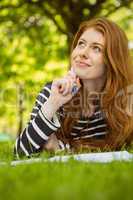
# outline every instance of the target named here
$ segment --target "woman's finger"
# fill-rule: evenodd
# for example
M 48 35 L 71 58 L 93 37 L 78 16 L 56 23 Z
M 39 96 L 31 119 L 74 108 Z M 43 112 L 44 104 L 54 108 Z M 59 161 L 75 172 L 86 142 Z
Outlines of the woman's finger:
M 54 80 L 53 85 L 55 86 L 60 90 L 58 91 L 63 92 L 65 88 L 66 82 L 66 80 L 64 79 L 60 79 L 55 81 Z
M 71 81 L 68 77 L 66 80 L 65 88 L 62 94 L 65 96 L 66 95 L 69 93 L 71 86 Z
M 76 81 L 76 73 L 75 75 L 72 71 L 68 71 L 67 76 L 71 78 L 72 80 Z
M 64 92 L 66 85 L 66 79 L 65 81 L 64 79 L 60 81 L 60 85 L 59 90 L 62 94 Z

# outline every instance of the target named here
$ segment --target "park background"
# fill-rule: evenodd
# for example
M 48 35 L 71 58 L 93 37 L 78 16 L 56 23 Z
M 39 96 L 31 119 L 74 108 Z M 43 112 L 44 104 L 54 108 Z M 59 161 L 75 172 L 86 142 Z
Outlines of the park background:
M 67 71 L 69 64 L 69 56 L 72 39 L 77 30 L 79 25 L 82 21 L 91 19 L 95 17 L 102 16 L 112 20 L 118 24 L 126 33 L 129 40 L 129 47 L 132 52 L 133 48 L 133 2 L 130 0 L 81 0 L 83 1 L 77 0 L 1 0 L 0 3 L 0 134 L 7 134 L 14 137 L 21 132 L 29 119 L 34 102 L 37 95 L 46 82 L 52 81 L 54 79 L 63 76 Z
M 51 199 L 58 200 L 77 200 L 81 199 L 98 200 L 133 200 L 133 162 L 117 161 L 110 163 L 87 163 L 71 160 L 67 163 L 56 163 L 45 162 L 19 165 L 15 166 L 11 166 L 11 161 L 15 159 L 13 153 L 14 140 L 24 127 L 29 119 L 29 113 L 31 112 L 36 96 L 45 83 L 62 76 L 66 73 L 69 65 L 69 56 L 71 44 L 73 36 L 76 32 L 79 25 L 82 21 L 91 19 L 95 17 L 103 16 L 116 22 L 126 33 L 129 40 L 129 47 L 133 56 L 133 0 L 0 0 L 0 199 L 5 200 L 9 199 L 12 200 L 24 199 L 33 200 L 39 199 L 47 200 Z M 53 155 L 40 154 L 42 159 Z M 128 150 L 133 153 L 133 148 Z

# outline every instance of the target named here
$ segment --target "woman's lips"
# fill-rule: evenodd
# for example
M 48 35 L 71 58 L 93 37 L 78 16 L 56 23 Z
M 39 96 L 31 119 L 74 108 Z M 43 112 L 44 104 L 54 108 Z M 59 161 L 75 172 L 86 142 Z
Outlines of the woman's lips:
M 81 61 L 77 61 L 76 64 L 77 66 L 82 67 L 90 67 L 92 66 L 86 63 Z

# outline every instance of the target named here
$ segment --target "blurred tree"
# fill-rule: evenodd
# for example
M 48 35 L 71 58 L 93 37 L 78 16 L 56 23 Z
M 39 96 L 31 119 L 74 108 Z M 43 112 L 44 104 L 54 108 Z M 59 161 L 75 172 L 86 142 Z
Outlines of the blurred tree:
M 87 20 L 99 16 L 107 17 L 115 21 L 126 30 L 129 38 L 133 40 L 132 30 L 133 31 L 132 21 L 133 19 L 133 2 L 129 0 L 54 0 L 0 0 L 0 79 L 0 128 L 2 131 L 20 133 L 23 125 L 29 116 L 36 94 L 38 93 L 43 84 L 58 76 L 63 75 L 67 68 L 68 55 L 70 48 L 72 39 L 81 21 Z M 58 61 L 63 61 L 60 65 Z M 22 98 L 24 98 L 24 101 L 22 105 Z M 52 60 L 52 62 L 48 62 Z
M 81 21 L 89 19 L 101 15 L 107 17 L 113 13 L 121 9 L 126 7 L 130 12 L 129 13 L 128 19 L 132 18 L 132 8 L 133 4 L 131 0 L 81 0 L 83 1 L 75 0 L 20 0 L 0 0 L 0 23 L 7 21 L 16 25 L 18 30 L 23 32 L 24 30 L 28 31 L 33 28 L 37 30 L 37 33 L 35 30 L 34 34 L 36 34 L 42 38 L 40 29 L 45 23 L 46 18 L 43 16 L 46 16 L 53 21 L 59 31 L 67 36 L 68 41 L 71 43 L 72 38 L 74 33 L 76 32 L 79 25 Z M 32 31 L 32 36 L 34 35 Z

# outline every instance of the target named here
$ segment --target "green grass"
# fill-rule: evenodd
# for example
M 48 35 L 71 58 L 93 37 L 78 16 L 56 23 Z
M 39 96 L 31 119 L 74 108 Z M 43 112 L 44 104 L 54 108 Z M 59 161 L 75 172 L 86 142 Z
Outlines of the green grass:
M 122 200 L 126 200 L 133 199 L 133 162 L 114 162 L 106 164 L 94 163 L 84 163 L 72 160 L 68 161 L 70 162 L 64 163 L 40 163 L 25 165 L 11 166 L 8 164 L 4 166 L 0 166 L 0 199 L 7 199 L 14 200 L 22 199 L 35 200 L 39 199 L 47 200 L 52 199 L 57 200 L 76 200 L 80 199 L 99 200 L 116 200 L 114 199 Z M 0 161 L 10 161 L 13 159 L 12 154 L 12 145 L 9 143 L 5 143 L 7 144 L 0 145 Z

